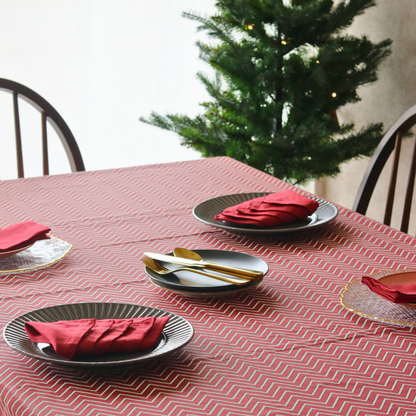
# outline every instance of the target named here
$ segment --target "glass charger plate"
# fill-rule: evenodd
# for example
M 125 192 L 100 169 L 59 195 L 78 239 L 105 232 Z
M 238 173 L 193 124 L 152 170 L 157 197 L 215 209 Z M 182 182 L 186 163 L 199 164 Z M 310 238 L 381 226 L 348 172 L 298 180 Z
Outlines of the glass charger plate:
M 151 282 L 158 286 L 168 290 L 184 293 L 203 295 L 232 293 L 251 288 L 260 284 L 263 278 L 257 280 L 253 280 L 244 285 L 236 285 L 225 282 L 186 271 L 182 271 L 164 276 L 160 275 L 145 267 L 145 271 L 149 277 Z M 265 276 L 268 271 L 268 267 L 267 263 L 257 257 L 242 253 L 223 250 L 202 250 L 193 250 L 197 253 L 206 261 L 215 262 L 230 266 L 232 266 L 254 270 L 262 271 Z M 181 266 L 159 261 L 158 262 L 168 269 L 175 269 Z M 214 274 L 217 272 L 208 271 Z
M 33 243 L 24 247 L 13 250 L 6 251 L 0 252 L 0 259 L 3 259 L 11 256 L 18 253 L 19 252 L 26 250 L 34 244 L 35 243 Z
M 215 220 L 215 216 L 227 208 L 255 198 L 262 197 L 271 193 L 243 193 L 221 196 L 206 200 L 194 207 L 193 214 L 198 220 L 208 225 L 219 228 L 234 234 L 250 236 L 252 235 L 259 236 L 267 236 L 302 231 L 306 231 L 322 225 L 335 219 L 338 214 L 338 210 L 335 205 L 327 201 L 314 197 L 309 197 L 319 202 L 319 206 L 316 212 L 304 220 L 301 220 L 287 224 L 265 229 L 251 228 L 241 225 L 229 223 L 219 220 Z
M 416 315 L 415 304 L 400 304 L 394 303 L 385 299 L 371 291 L 368 287 L 362 284 L 361 278 L 348 283 L 341 295 L 341 304 L 350 311 L 374 321 L 382 322 L 400 326 L 416 326 Z M 384 283 L 393 284 L 402 284 L 401 279 L 406 276 L 410 279 L 412 274 L 416 283 L 416 270 L 409 269 L 407 270 L 387 270 L 377 272 L 371 275 L 374 279 L 382 280 L 386 279 Z M 408 278 L 406 282 L 409 283 Z
M 0 274 L 23 273 L 47 267 L 61 260 L 69 253 L 73 246 L 67 242 L 51 235 L 50 234 L 50 239 L 40 240 L 36 242 L 23 251 L 20 251 L 13 255 L 5 258 L 0 258 Z
M 4 339 L 11 348 L 26 356 L 58 365 L 77 368 L 103 368 L 129 366 L 138 364 L 174 351 L 184 346 L 192 340 L 194 333 L 192 325 L 185 319 L 175 314 L 159 309 L 139 305 L 112 303 L 77 303 L 75 304 L 59 305 L 40 309 L 26 313 L 8 323 L 4 329 L 3 334 Z M 49 344 L 31 342 L 24 329 L 24 323 L 28 321 L 53 322 L 64 320 L 69 320 L 93 318 L 100 319 L 118 319 L 144 317 L 152 316 L 159 317 L 167 315 L 171 316 L 161 336 L 154 346 L 149 350 L 136 351 L 131 353 L 112 353 L 95 356 L 88 356 L 76 357 L 71 361 L 57 355 Z

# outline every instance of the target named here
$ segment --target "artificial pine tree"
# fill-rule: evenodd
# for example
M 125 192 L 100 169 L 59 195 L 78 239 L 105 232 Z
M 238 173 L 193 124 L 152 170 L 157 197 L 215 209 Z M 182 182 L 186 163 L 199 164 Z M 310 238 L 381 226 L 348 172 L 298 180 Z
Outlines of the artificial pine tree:
M 214 41 L 211 45 L 198 42 L 200 57 L 215 69 L 216 77 L 212 80 L 201 73 L 197 73 L 213 100 L 202 104 L 204 112 L 194 118 L 176 114 L 159 115 L 153 111 L 150 117 L 141 121 L 179 133 L 183 145 L 196 149 L 205 157 L 227 155 L 282 179 L 299 184 L 314 178 L 339 174 L 339 165 L 353 158 L 370 155 L 382 137 L 382 123 L 370 124 L 358 132 L 354 130 L 354 124 L 339 124 L 336 110 L 348 103 L 360 101 L 357 91 L 358 87 L 376 81 L 378 64 L 390 53 L 390 39 L 374 44 L 365 37 L 359 38 L 346 34 L 344 30 L 351 25 L 353 19 L 375 4 L 374 0 L 331 0 L 219 0 L 216 4 L 218 13 L 208 18 L 189 13 L 182 15 L 200 23 L 198 30 L 205 30 Z

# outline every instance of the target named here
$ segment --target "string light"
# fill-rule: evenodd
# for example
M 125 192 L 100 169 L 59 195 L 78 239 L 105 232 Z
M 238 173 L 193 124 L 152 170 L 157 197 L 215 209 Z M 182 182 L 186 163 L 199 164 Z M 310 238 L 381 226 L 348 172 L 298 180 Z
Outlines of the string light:
M 334 91 L 332 94 L 332 98 L 333 96 L 335 98 L 337 95 Z
M 245 25 L 245 29 L 248 30 L 246 29 L 250 30 L 253 30 L 254 26 L 254 24 L 248 24 L 250 25 Z
M 287 42 L 283 40 L 282 39 L 281 44 L 286 45 L 287 43 Z
M 318 64 L 321 62 L 318 60 L 315 62 Z

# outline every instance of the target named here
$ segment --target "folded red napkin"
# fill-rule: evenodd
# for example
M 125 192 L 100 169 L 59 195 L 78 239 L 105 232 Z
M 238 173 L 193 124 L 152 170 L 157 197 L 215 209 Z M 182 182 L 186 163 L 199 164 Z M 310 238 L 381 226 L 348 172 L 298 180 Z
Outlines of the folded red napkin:
M 26 221 L 0 229 L 0 252 L 15 250 L 25 247 L 39 240 L 50 238 L 46 235 L 51 229 L 32 221 Z
M 98 355 L 110 352 L 132 352 L 136 350 L 143 350 L 151 348 L 161 334 L 170 316 L 157 318 L 152 317 L 125 319 L 106 319 L 102 320 L 88 319 L 61 321 L 49 323 L 39 322 L 25 322 L 25 330 L 32 342 L 42 342 L 51 344 L 57 354 L 70 360 L 76 355 Z
M 300 219 L 304 219 L 315 212 L 319 206 L 318 202 L 300 194 L 289 190 L 284 191 L 253 199 L 231 207 L 226 208 L 222 213 L 215 216 L 215 220 L 224 220 L 232 223 L 254 225 L 263 228 L 269 228 L 278 225 L 295 221 Z
M 362 279 L 362 284 L 366 285 L 370 290 L 386 299 L 395 303 L 409 303 L 416 302 L 416 283 L 411 283 L 400 285 L 390 285 L 384 284 L 380 281 L 369 276 L 363 276 Z

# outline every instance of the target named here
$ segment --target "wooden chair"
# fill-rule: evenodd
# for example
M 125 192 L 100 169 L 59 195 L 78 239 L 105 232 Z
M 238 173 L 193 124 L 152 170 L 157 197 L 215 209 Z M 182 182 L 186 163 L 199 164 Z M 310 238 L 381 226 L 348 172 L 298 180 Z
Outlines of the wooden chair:
M 391 173 L 384 218 L 384 224 L 389 225 L 391 222 L 395 193 L 401 146 L 403 137 L 416 123 L 416 104 L 404 113 L 387 132 L 378 146 L 370 162 L 360 186 L 353 205 L 353 210 L 365 215 L 372 195 L 383 168 L 392 152 L 394 151 L 392 171 Z M 416 168 L 416 142 L 415 142 L 407 186 L 400 230 L 406 233 L 408 232 L 410 214 L 415 180 Z
M 17 163 L 18 177 L 23 179 L 24 175 L 23 158 L 18 97 L 29 103 L 41 113 L 42 143 L 43 175 L 49 175 L 48 143 L 47 142 L 47 122 L 53 127 L 62 143 L 69 161 L 72 171 L 84 171 L 85 169 L 82 157 L 79 148 L 73 135 L 65 121 L 55 109 L 42 97 L 34 91 L 23 85 L 7 79 L 0 78 L 0 89 L 13 94 L 13 105 L 15 132 Z

